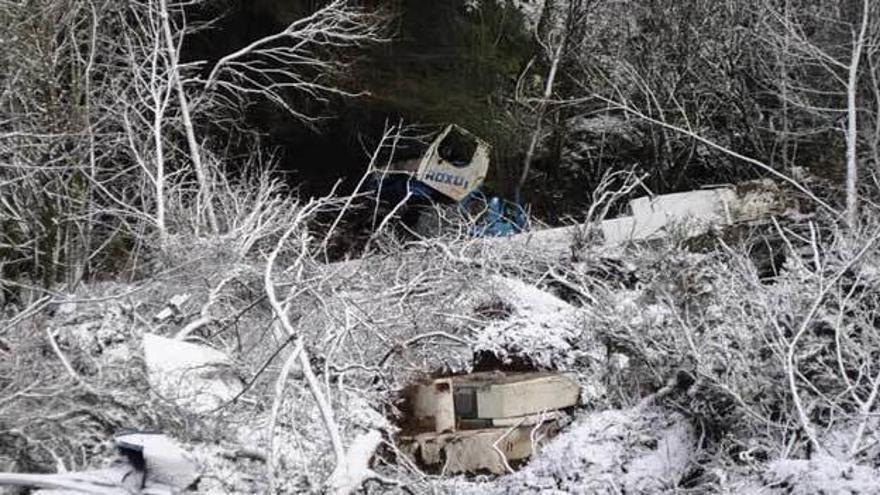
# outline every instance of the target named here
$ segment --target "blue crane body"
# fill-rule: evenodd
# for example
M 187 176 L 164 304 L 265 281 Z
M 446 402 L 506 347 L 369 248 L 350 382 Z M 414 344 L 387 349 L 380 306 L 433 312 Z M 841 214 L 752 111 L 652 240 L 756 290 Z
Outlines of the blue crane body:
M 479 190 L 488 172 L 491 148 L 489 144 L 457 125 L 447 125 L 430 143 L 421 155 L 410 159 L 394 161 L 384 168 L 372 170 L 373 186 L 380 200 L 393 204 L 406 203 L 406 208 L 413 212 L 426 211 L 436 204 L 455 204 L 462 212 L 477 208 L 481 213 L 475 224 L 471 226 L 469 234 L 475 237 L 512 235 L 527 230 L 527 217 L 523 208 L 518 204 L 505 201 L 497 197 L 488 198 Z

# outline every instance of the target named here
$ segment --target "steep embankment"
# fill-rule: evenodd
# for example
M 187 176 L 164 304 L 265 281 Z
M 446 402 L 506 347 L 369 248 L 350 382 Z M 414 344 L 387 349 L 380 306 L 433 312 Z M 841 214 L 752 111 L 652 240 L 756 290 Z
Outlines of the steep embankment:
M 760 490 L 814 494 L 823 487 L 848 486 L 858 490 L 876 482 L 877 434 L 872 414 L 876 401 L 878 251 L 875 237 L 856 238 L 825 228 L 811 239 L 798 234 L 810 224 L 741 226 L 737 235 L 693 244 L 674 234 L 644 244 L 608 246 L 574 235 L 562 251 L 532 240 L 430 240 L 353 262 L 326 265 L 311 256 L 306 231 L 294 233 L 267 270 L 265 259 L 236 257 L 223 244 L 181 243 L 174 266 L 138 283 L 103 283 L 84 287 L 75 295 L 56 295 L 9 321 L 2 331 L 0 426 L 2 471 L 33 472 L 100 467 L 112 455 L 106 441 L 121 428 L 159 429 L 180 442 L 201 471 L 200 492 L 348 491 L 366 483 L 388 492 L 501 493 L 558 490 L 575 493 L 655 493 L 683 487 L 701 491 Z M 581 384 L 581 401 L 569 425 L 516 473 L 495 477 L 451 477 L 425 472 L 401 454 L 396 443 L 398 393 L 416 378 L 489 366 L 567 371 Z M 748 250 L 776 231 L 786 259 L 770 273 L 757 271 Z M 287 320 L 275 318 L 279 307 Z

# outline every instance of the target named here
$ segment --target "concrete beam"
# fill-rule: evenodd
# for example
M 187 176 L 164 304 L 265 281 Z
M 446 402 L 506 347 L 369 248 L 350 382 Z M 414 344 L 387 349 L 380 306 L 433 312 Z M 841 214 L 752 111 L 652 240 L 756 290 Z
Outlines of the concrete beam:
M 474 379 L 472 375 L 466 379 L 454 382 L 454 386 L 457 392 L 469 389 L 474 391 L 476 402 L 476 417 L 485 419 L 522 417 L 565 408 L 577 405 L 580 391 L 579 385 L 568 376 L 561 374 L 524 374 L 522 375 L 512 375 L 503 380 L 483 382 L 478 378 Z

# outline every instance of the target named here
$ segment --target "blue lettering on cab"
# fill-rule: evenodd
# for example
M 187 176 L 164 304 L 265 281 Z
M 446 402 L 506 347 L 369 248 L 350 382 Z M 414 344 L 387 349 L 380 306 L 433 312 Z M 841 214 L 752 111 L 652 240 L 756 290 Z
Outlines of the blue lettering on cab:
M 424 175 L 424 180 L 453 185 L 459 187 L 467 187 L 468 181 L 463 177 L 445 172 L 435 171 L 429 171 Z

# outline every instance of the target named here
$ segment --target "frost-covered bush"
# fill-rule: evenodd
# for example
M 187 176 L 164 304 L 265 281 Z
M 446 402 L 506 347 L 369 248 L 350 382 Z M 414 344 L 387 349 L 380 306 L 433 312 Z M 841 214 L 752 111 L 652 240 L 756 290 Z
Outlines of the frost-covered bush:
M 682 416 L 654 408 L 625 410 L 610 410 L 585 414 L 574 421 L 563 434 L 552 440 L 521 470 L 503 478 L 489 482 L 466 482 L 458 480 L 449 484 L 451 492 L 465 494 L 546 493 L 590 494 L 599 493 L 656 493 L 677 486 L 687 470 L 695 432 Z
M 581 313 L 577 308 L 547 292 L 517 279 L 496 276 L 489 278 L 486 290 L 473 301 L 475 312 L 496 305 L 504 309 L 504 313 L 489 319 L 485 327 L 477 331 L 474 349 L 478 352 L 490 352 L 505 363 L 518 359 L 540 369 L 573 370 L 577 363 L 596 351 L 596 345 L 581 333 Z
M 588 325 L 595 329 L 611 350 L 630 357 L 629 367 L 614 385 L 625 390 L 624 396 L 639 396 L 672 382 L 674 389 L 667 397 L 667 403 L 684 411 L 703 429 L 703 446 L 709 456 L 721 456 L 736 463 L 827 450 L 824 432 L 848 429 L 849 455 L 865 455 L 866 435 L 872 421 L 865 412 L 874 406 L 880 374 L 880 337 L 878 333 L 880 289 L 872 280 L 877 262 L 876 238 L 831 232 L 823 239 L 815 228 L 813 240 L 783 232 L 786 260 L 774 278 L 762 278 L 745 251 L 727 245 L 706 253 L 692 253 L 672 243 L 631 253 L 636 282 L 631 288 L 613 287 L 601 294 L 600 303 L 590 307 Z

